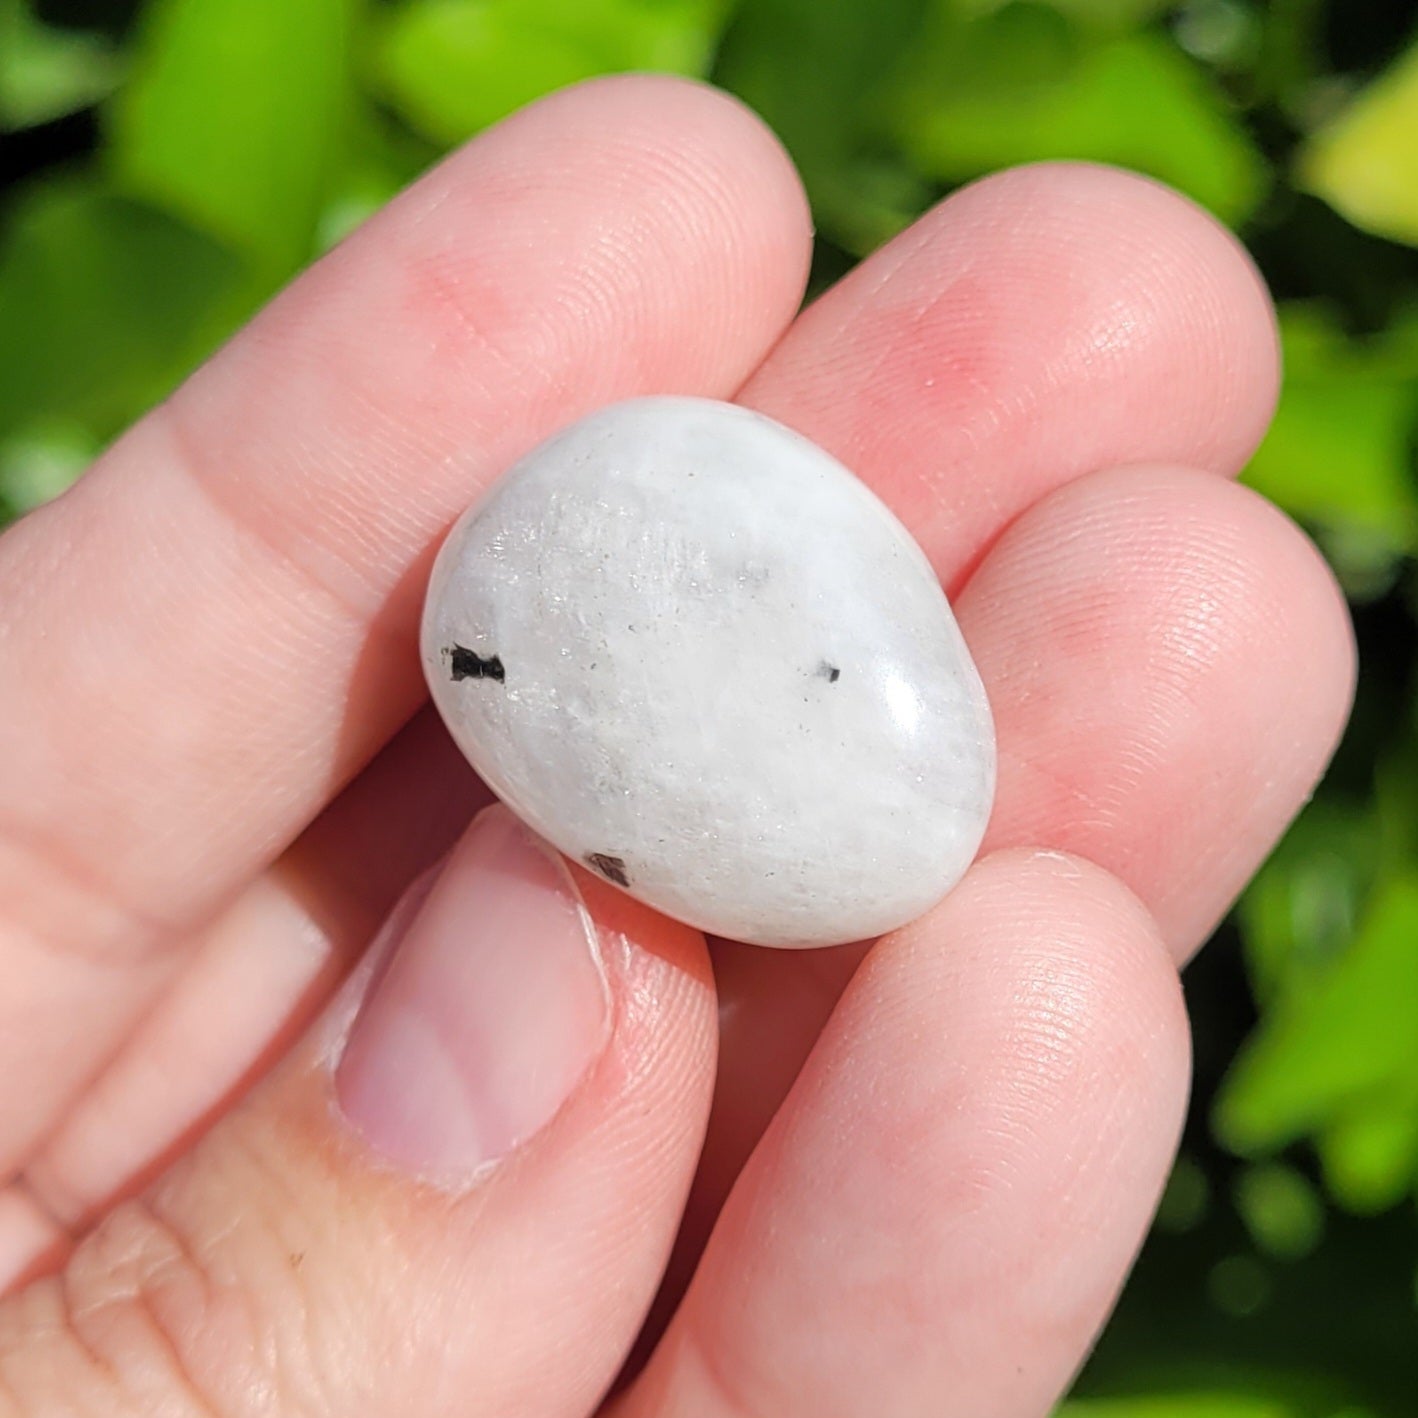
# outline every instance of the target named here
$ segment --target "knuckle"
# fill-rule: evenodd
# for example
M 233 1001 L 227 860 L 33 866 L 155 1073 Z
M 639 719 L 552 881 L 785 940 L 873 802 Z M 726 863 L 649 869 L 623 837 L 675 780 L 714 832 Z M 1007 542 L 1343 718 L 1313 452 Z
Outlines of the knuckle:
M 311 1371 L 300 1348 L 306 1335 L 299 1257 L 281 1252 L 281 1265 L 272 1264 L 281 1244 L 249 1213 L 218 1236 L 198 1240 L 177 1207 L 168 1207 L 161 1190 L 149 1198 L 122 1203 L 79 1246 L 62 1273 L 30 1286 L 0 1311 L 0 1418 L 33 1418 L 58 1413 L 109 1418 L 245 1418 L 279 1413 L 284 1418 L 327 1411 L 301 1377 Z

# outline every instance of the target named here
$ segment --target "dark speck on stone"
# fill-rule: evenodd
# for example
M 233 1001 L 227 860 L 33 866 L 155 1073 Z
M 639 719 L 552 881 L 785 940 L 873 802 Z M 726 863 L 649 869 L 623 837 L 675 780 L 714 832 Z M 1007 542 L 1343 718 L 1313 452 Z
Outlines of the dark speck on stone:
M 505 670 L 499 655 L 484 657 L 462 646 L 456 644 L 449 648 L 445 648 L 443 652 L 449 661 L 452 681 L 458 682 L 468 679 L 490 679 L 500 683 L 505 682 Z
M 602 853 L 588 853 L 584 859 L 587 865 L 607 879 L 622 887 L 628 887 L 630 883 L 625 861 L 620 857 Z
M 823 660 L 819 662 L 816 672 L 817 675 L 826 679 L 831 683 L 837 682 L 841 673 L 840 668 Z

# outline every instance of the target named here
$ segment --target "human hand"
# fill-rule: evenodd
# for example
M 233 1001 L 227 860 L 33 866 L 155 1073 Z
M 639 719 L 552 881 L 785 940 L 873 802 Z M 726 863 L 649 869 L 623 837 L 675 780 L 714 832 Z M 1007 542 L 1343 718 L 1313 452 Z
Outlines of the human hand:
M 1 1418 L 66 1412 L 566 1418 L 597 1412 L 673 1259 L 647 1339 L 607 1411 L 615 1418 L 1044 1413 L 1066 1385 L 1114 1297 L 1166 1176 L 1184 1109 L 1188 1051 L 1177 974 L 1312 788 L 1346 716 L 1354 665 L 1344 606 L 1316 552 L 1279 513 L 1229 481 L 1261 436 L 1276 393 L 1276 342 L 1265 292 L 1232 238 L 1172 193 L 1111 170 L 1055 165 L 1003 174 L 954 196 L 793 320 L 809 260 L 809 222 L 789 164 L 757 123 L 721 95 L 670 80 L 624 77 L 554 95 L 457 153 L 306 275 L 73 489 L 0 540 L 0 1162 Z M 595 405 L 659 390 L 739 398 L 812 437 L 861 475 L 913 530 L 949 590 L 995 709 L 1000 751 L 998 802 L 981 861 L 937 910 L 869 947 L 785 954 L 702 940 L 577 870 L 599 957 L 561 875 L 497 808 L 462 830 L 485 796 L 425 709 L 414 641 L 423 585 L 440 532 L 518 454 Z M 418 880 L 362 965 L 378 923 Z

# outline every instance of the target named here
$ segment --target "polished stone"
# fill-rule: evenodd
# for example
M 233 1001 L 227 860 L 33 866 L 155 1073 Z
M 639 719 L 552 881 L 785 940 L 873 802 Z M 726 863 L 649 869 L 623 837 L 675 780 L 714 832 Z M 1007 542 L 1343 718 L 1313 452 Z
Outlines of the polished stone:
M 435 563 L 424 620 L 421 654 L 435 702 L 458 744 L 500 797 L 562 851 L 665 913 L 719 935 L 774 946 L 824 945 L 871 936 L 915 918 L 945 894 L 974 858 L 991 808 L 995 772 L 992 719 L 979 676 L 927 558 L 892 514 L 856 477 L 817 446 L 764 416 L 713 401 L 663 396 L 603 408 L 550 439 L 513 467 L 455 526 Z

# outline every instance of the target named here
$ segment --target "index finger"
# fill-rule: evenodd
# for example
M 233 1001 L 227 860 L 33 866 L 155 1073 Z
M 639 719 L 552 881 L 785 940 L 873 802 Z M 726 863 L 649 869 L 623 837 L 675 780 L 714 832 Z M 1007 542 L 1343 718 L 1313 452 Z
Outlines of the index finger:
M 414 632 L 425 560 L 440 532 L 494 473 L 554 428 L 602 402 L 653 391 L 729 395 L 761 358 L 799 303 L 809 251 L 809 223 L 795 174 L 771 135 L 736 103 L 696 85 L 637 76 L 581 86 L 524 111 L 446 162 L 302 279 L 169 402 L 127 435 L 70 494 L 13 529 L 0 544 L 0 748 L 8 767 L 0 792 L 0 978 L 0 1072 L 9 1090 L 0 1117 L 1 1177 L 110 1051 L 175 966 L 168 943 L 282 849 L 422 699 Z

